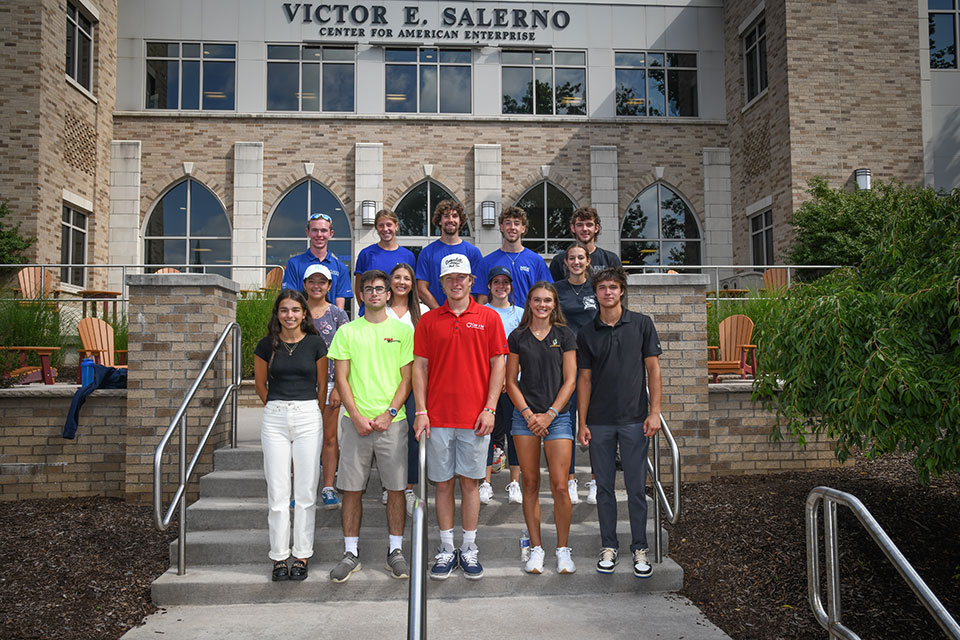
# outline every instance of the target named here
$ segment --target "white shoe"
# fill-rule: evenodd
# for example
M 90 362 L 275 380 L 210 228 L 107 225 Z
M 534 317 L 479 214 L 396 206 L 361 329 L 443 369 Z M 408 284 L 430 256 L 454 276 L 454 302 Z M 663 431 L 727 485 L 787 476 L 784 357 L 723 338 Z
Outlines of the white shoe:
M 588 492 L 587 496 L 587 500 L 588 504 L 597 504 L 597 488 L 595 480 L 590 480 L 587 484 Z
M 639 578 L 649 578 L 652 574 L 652 567 L 648 562 L 645 549 L 635 550 L 633 555 L 634 565 L 634 575 Z
M 479 494 L 479 499 L 481 504 L 489 504 L 494 494 L 491 484 L 488 482 L 482 482 L 479 486 L 478 492 Z
M 575 478 L 568 480 L 568 491 L 570 499 L 571 504 L 579 504 L 578 487 L 578 482 Z
M 530 558 L 526 563 L 524 568 L 525 572 L 533 574 L 539 574 L 543 573 L 543 569 L 545 553 L 542 546 L 536 546 L 531 548 Z
M 557 574 L 572 574 L 576 572 L 576 568 L 571 556 L 571 547 L 559 547 L 556 549 L 557 567 Z
M 508 494 L 508 502 L 512 504 L 522 504 L 522 493 L 518 481 L 512 481 L 505 486 Z
M 405 490 L 404 494 L 405 494 L 406 509 L 408 514 L 412 516 L 414 510 L 416 498 L 416 493 L 412 490 Z

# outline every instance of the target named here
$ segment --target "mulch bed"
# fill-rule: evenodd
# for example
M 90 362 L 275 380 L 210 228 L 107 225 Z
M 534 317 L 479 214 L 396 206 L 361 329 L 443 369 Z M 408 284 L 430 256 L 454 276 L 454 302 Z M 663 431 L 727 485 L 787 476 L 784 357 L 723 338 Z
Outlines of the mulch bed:
M 175 525 L 167 532 L 159 532 L 153 525 L 151 508 L 108 498 L 80 498 L 73 499 L 30 500 L 0 503 L 0 538 L 4 543 L 0 548 L 0 637 L 7 639 L 57 639 L 100 640 L 116 638 L 158 609 L 150 601 L 150 585 L 168 566 L 168 541 L 175 536 Z
M 682 521 L 671 530 L 671 555 L 685 570 L 683 594 L 697 604 L 712 622 L 736 639 L 823 639 L 827 634 L 815 621 L 807 599 L 805 528 L 805 499 L 811 488 L 823 485 L 846 491 L 858 497 L 953 616 L 960 617 L 960 473 L 946 476 L 925 487 L 919 484 L 907 457 L 887 457 L 873 462 L 859 457 L 853 466 L 817 471 L 720 478 L 683 487 Z M 842 622 L 865 639 L 944 638 L 942 632 L 847 507 L 838 506 Z M 821 574 L 825 573 L 821 535 Z M 826 607 L 825 582 L 820 591 Z

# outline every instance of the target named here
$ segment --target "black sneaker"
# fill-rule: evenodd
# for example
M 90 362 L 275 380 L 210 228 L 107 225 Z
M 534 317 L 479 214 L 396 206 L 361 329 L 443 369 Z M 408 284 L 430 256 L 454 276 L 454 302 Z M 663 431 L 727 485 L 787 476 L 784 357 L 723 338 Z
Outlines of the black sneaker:
M 596 567 L 597 573 L 608 574 L 612 574 L 614 571 L 619 559 L 618 554 L 618 550 L 614 548 L 609 548 L 605 547 L 601 551 Z

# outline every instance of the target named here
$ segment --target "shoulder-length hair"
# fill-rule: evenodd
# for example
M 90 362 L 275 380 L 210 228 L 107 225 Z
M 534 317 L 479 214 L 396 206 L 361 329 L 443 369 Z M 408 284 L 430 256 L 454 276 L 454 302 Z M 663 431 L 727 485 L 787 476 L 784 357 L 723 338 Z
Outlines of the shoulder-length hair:
M 531 300 L 533 292 L 538 289 L 544 289 L 549 291 L 553 297 L 554 301 L 554 308 L 549 317 L 550 325 L 559 326 L 566 326 L 566 321 L 560 306 L 557 290 L 553 284 L 547 281 L 539 281 L 532 286 L 528 291 L 521 320 L 516 330 L 523 330 L 528 329 L 532 319 Z
M 304 333 L 319 335 L 312 318 L 306 298 L 302 292 L 292 289 L 284 289 L 278 295 L 274 303 L 271 316 L 267 327 L 268 335 L 271 339 L 272 352 L 268 367 L 268 373 L 271 369 L 275 353 L 279 346 L 282 327 L 279 321 L 278 314 L 280 303 L 285 300 L 290 299 L 299 303 L 304 313 L 300 326 Z
M 593 273 L 591 254 L 587 245 L 579 240 L 575 240 L 566 247 L 563 254 L 562 266 L 564 275 L 569 279 L 569 269 L 566 263 L 566 257 L 571 250 L 579 248 L 583 250 L 586 256 L 588 263 L 584 273 L 587 281 L 591 280 Z
M 403 269 L 408 273 L 412 281 L 411 288 L 407 295 L 407 304 L 413 326 L 416 327 L 419 321 L 421 315 L 419 294 L 417 288 L 417 279 L 413 267 L 406 263 L 399 263 L 391 269 L 389 276 L 388 285 L 390 289 L 390 300 L 393 296 L 392 285 L 392 278 L 394 273 L 398 270 Z

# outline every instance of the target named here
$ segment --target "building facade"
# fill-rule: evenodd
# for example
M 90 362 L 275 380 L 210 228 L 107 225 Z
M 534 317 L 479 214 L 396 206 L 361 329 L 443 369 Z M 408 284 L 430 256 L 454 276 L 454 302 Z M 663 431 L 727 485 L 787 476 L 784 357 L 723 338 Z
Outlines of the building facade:
M 15 0 L 0 7 L 4 48 L 0 110 L 11 125 L 2 135 L 0 191 L 26 232 L 37 235 L 36 260 L 49 263 L 141 264 L 215 269 L 248 286 L 262 282 L 264 264 L 279 264 L 306 247 L 303 230 L 308 213 L 325 212 L 334 217 L 334 251 L 348 263 L 377 237 L 363 210 L 390 207 L 401 217 L 401 243 L 417 249 L 436 237 L 428 215 L 438 200 L 451 197 L 463 203 L 470 223 L 463 233 L 485 253 L 499 246 L 499 232 L 482 213 L 519 203 L 532 217 L 525 244 L 545 256 L 557 251 L 569 236 L 566 219 L 577 206 L 596 206 L 602 220 L 601 246 L 618 252 L 629 267 L 780 263 L 792 239 L 789 217 L 805 197 L 807 179 L 821 174 L 834 186 L 852 188 L 855 169 L 869 168 L 873 178 L 950 189 L 960 184 L 960 79 L 957 58 L 957 0 L 876 0 L 712 0 L 501 2 L 394 1 L 334 4 L 289 3 L 276 0 Z M 120 271 L 63 270 L 67 286 L 119 286 Z

